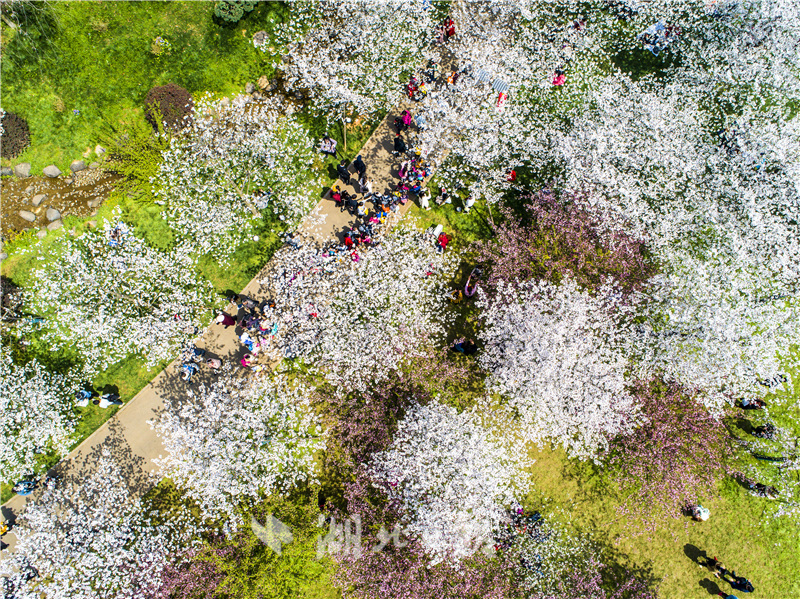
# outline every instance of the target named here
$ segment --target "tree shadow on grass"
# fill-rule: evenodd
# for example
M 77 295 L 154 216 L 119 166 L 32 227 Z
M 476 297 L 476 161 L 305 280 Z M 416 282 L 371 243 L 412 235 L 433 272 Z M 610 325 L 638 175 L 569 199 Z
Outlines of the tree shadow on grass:
M 604 566 L 602 570 L 602 586 L 610 595 L 621 599 L 629 597 L 641 598 L 655 595 L 656 590 L 662 579 L 654 574 L 651 562 L 635 563 L 631 557 L 612 546 L 606 539 L 597 546 L 597 557 Z M 645 591 L 653 592 L 653 595 L 648 595 Z
M 743 418 L 737 418 L 735 422 L 737 427 L 749 435 L 753 435 L 752 434 L 754 428 L 750 420 Z
M 574 458 L 565 460 L 561 472 L 564 478 L 571 479 L 578 483 L 585 500 L 594 501 L 618 494 L 619 490 L 607 471 L 597 464 L 590 460 L 581 460 Z

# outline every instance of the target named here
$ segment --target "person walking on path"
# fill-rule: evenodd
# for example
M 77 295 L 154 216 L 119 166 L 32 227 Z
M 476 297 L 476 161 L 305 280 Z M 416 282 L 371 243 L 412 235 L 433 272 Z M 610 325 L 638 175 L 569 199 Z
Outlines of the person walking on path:
M 403 129 L 406 130 L 410 126 L 413 121 L 412 115 L 408 110 L 404 110 L 402 114 L 401 119 L 403 125 Z
M 373 189 L 371 181 L 367 178 L 365 174 L 359 181 L 359 185 L 362 193 L 367 200 L 373 193 Z
M 367 168 L 363 160 L 361 155 L 359 154 L 356 158 L 353 164 L 354 167 L 359 176 L 359 180 L 360 179 L 364 178 Z
M 394 153 L 398 155 L 404 155 L 407 151 L 407 146 L 402 138 L 400 133 L 397 133 L 394 140 Z
M 222 312 L 216 317 L 215 322 L 219 324 L 223 325 L 223 327 L 227 328 L 236 324 L 234 317 L 224 312 Z
M 347 167 L 347 161 L 343 160 L 337 167 L 337 172 L 340 178 L 345 185 L 350 185 L 350 175 L 349 171 Z

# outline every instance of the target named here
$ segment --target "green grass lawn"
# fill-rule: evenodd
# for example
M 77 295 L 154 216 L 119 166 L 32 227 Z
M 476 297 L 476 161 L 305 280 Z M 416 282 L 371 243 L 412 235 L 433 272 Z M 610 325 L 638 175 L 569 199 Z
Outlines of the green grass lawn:
M 765 514 L 769 500 L 753 497 L 731 479 L 723 481 L 720 497 L 702 503 L 711 510 L 711 518 L 705 522 L 695 522 L 688 518 L 662 520 L 655 532 L 642 532 L 641 523 L 626 519 L 617 511 L 621 501 L 606 476 L 594 473 L 593 469 L 568 460 L 562 450 L 545 448 L 530 454 L 537 461 L 531 469 L 533 487 L 526 502 L 531 508 L 560 514 L 574 527 L 608 548 L 624 566 L 650 569 L 655 578 L 661 579 L 660 596 L 666 599 L 700 599 L 710 596 L 713 589 L 731 592 L 730 586 L 712 576 L 693 559 L 699 553 L 719 559 L 729 568 L 751 580 L 756 588 L 757 598 L 788 599 L 800 596 L 800 579 L 795 575 L 800 558 L 800 533 L 795 522 L 785 518 L 775 519 Z
M 44 166 L 54 162 L 63 171 L 111 130 L 122 131 L 142 114 L 142 105 L 150 87 L 175 82 L 192 92 L 209 91 L 224 94 L 243 92 L 246 82 L 254 82 L 262 75 L 272 76 L 272 60 L 282 52 L 276 44 L 268 54 L 255 49 L 251 42 L 253 33 L 262 29 L 272 36 L 289 9 L 280 2 L 261 2 L 236 25 L 225 25 L 213 17 L 214 2 L 51 2 L 20 4 L 22 28 L 15 30 L 2 23 L 2 81 L 0 85 L 4 110 L 19 114 L 29 122 L 32 146 L 12 161 L 2 160 L 3 165 L 31 161 L 33 173 L 39 173 Z M 170 47 L 160 52 L 154 42 L 158 36 L 167 41 Z

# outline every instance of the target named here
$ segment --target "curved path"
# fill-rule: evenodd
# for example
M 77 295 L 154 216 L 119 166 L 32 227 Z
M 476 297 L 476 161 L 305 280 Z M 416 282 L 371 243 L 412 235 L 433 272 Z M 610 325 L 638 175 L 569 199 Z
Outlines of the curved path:
M 153 475 L 157 468 L 153 461 L 165 452 L 162 441 L 148 423 L 164 408 L 164 399 L 185 397 L 187 385 L 180 375 L 181 360 L 176 360 L 169 365 L 111 418 L 58 463 L 51 472 L 63 478 L 63 484 L 78 484 L 94 471 L 97 457 L 105 448 L 109 449 L 134 495 L 141 496 L 156 485 L 159 479 Z M 408 106 L 400 105 L 390 112 L 363 146 L 361 153 L 375 192 L 381 192 L 397 181 L 398 159 L 391 155 L 394 135 L 391 124 Z M 326 195 L 300 224 L 298 229 L 308 243 L 323 244 L 335 240 L 356 219 L 341 211 Z M 244 353 L 236 333 L 237 327 L 226 328 L 212 323 L 197 342 L 197 346 L 227 361 L 238 360 Z M 2 538 L 12 551 L 14 546 L 13 524 L 16 517 L 23 510 L 29 498 L 16 495 L 2 506 L 3 515 L 12 526 L 12 531 Z M 267 299 L 268 291 L 261 282 L 275 261 L 268 262 L 262 270 L 241 292 L 255 299 Z M 202 370 L 194 375 L 193 383 L 209 380 L 207 373 Z M 354 192 L 354 188 L 337 181 L 341 188 Z M 409 209 L 412 203 L 408 202 L 400 211 L 401 216 Z M 275 253 L 292 251 L 287 245 Z

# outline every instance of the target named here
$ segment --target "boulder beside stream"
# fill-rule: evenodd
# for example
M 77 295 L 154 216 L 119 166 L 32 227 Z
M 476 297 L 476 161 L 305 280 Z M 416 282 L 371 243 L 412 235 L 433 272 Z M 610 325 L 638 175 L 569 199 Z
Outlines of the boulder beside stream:
M 18 164 L 14 168 L 14 172 L 18 178 L 26 178 L 30 176 L 31 164 L 26 162 Z

